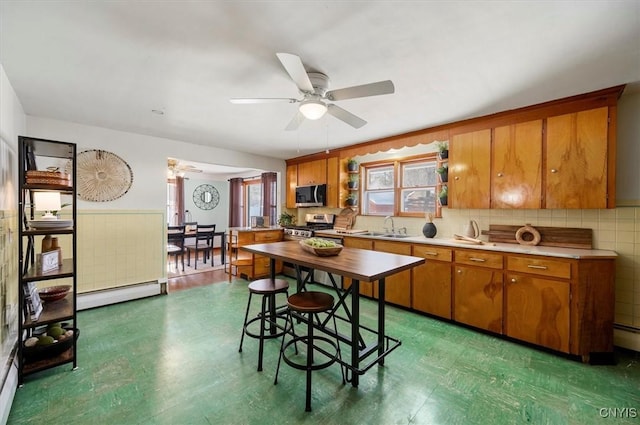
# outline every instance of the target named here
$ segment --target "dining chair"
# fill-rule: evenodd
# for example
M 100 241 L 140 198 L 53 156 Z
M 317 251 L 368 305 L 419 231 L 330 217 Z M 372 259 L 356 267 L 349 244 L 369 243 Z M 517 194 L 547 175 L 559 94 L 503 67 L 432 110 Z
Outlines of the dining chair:
M 213 245 L 213 241 L 216 225 L 212 224 L 213 225 L 197 225 L 195 236 L 191 238 L 196 240 L 192 243 L 185 244 L 187 252 L 187 265 L 190 266 L 191 252 L 195 252 L 194 268 L 197 269 L 198 255 L 201 251 L 203 255 L 203 263 L 206 263 L 207 259 L 211 257 L 211 265 L 214 266 Z
M 178 270 L 178 257 L 180 257 L 182 265 L 182 269 L 184 272 L 184 261 L 185 245 L 184 241 L 185 237 L 185 226 L 168 226 L 167 231 L 167 255 L 174 257 L 175 261 L 176 270 Z

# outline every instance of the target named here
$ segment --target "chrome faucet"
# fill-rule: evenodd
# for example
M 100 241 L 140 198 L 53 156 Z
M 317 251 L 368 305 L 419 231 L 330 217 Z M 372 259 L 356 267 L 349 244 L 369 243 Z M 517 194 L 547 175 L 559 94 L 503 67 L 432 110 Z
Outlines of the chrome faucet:
M 395 231 L 394 223 L 393 221 L 393 217 L 391 216 L 386 216 L 383 223 L 384 231 L 394 233 Z M 387 220 L 390 220 L 391 222 L 391 226 L 390 231 L 386 226 Z

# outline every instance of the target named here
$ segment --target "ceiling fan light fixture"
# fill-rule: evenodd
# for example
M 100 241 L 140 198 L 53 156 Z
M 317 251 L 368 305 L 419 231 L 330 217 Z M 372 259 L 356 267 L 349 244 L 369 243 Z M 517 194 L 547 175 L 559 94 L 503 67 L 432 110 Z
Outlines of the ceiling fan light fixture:
M 299 110 L 307 119 L 312 120 L 316 120 L 321 118 L 327 111 L 327 107 L 322 101 L 316 100 L 306 100 L 301 103 Z

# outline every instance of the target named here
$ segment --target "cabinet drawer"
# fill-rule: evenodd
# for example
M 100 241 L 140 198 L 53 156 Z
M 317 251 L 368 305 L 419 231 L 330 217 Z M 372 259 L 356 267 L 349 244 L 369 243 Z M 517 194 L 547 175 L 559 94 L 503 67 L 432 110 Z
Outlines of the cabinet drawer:
M 259 243 L 264 242 L 269 242 L 280 241 L 282 238 L 282 231 L 266 231 L 264 232 L 256 232 L 254 236 L 254 238 L 255 242 Z
M 259 276 L 269 274 L 270 268 L 270 259 L 267 257 L 255 255 L 254 260 L 254 275 Z
M 450 249 L 443 248 L 426 245 L 413 245 L 413 256 L 422 257 L 428 259 L 442 261 L 451 262 L 452 258 L 452 250 Z
M 491 268 L 500 269 L 503 267 L 503 258 L 502 254 L 490 253 L 479 251 L 455 250 L 455 262 L 459 264 L 463 264 L 479 266 Z
M 555 277 L 569 279 L 571 278 L 571 263 L 566 261 L 536 257 L 507 256 L 507 269 L 513 271 L 536 274 L 538 275 Z

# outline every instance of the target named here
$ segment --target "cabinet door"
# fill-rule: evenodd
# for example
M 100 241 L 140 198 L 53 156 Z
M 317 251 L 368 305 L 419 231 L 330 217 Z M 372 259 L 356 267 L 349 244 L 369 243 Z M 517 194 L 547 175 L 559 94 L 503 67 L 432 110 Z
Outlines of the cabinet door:
M 454 276 L 454 320 L 463 323 L 479 328 L 502 334 L 503 287 L 503 274 L 500 270 L 471 267 L 456 265 Z
M 298 165 L 298 185 L 323 184 L 327 182 L 327 163 L 325 159 L 316 160 L 300 163 Z
M 286 171 L 286 186 L 287 190 L 286 195 L 286 208 L 295 208 L 296 200 L 296 196 L 295 189 L 298 184 L 298 179 L 297 181 L 298 173 L 298 165 L 288 165 Z
M 450 143 L 449 156 L 449 183 L 448 204 L 449 208 L 490 208 L 490 169 L 491 147 L 491 130 L 487 129 L 453 136 Z
M 348 247 L 355 248 L 373 250 L 373 241 L 369 239 L 353 237 L 343 237 L 343 246 Z M 359 293 L 369 297 L 373 297 L 373 283 L 371 282 L 359 281 Z M 351 287 L 351 279 L 345 277 L 343 281 L 343 286 L 346 290 Z
M 583 209 L 607 208 L 608 146 L 608 107 L 547 118 L 546 163 L 546 208 L 572 208 Z
M 426 245 L 414 245 L 412 249 L 412 255 L 425 258 L 426 260 L 425 264 L 416 267 L 412 269 L 412 308 L 416 310 L 424 312 L 448 319 L 452 318 L 452 295 L 451 270 L 452 250 L 447 248 L 443 248 Z
M 528 122 L 495 128 L 492 148 L 491 208 L 514 208 L 541 209 L 542 199 L 542 120 Z
M 333 157 L 326 160 L 327 174 L 326 172 L 327 180 L 326 207 L 331 208 L 339 208 L 339 162 L 338 157 Z
M 411 270 L 407 270 L 391 275 L 385 278 L 385 301 L 391 303 L 409 308 L 411 305 Z M 411 255 L 411 245 L 406 243 L 380 241 L 376 240 L 374 243 L 374 251 L 385 252 L 403 255 Z M 374 288 L 373 292 L 375 297 L 378 297 L 378 282 L 374 282 Z
M 508 336 L 563 352 L 569 353 L 569 310 L 569 282 L 552 280 L 525 275 L 509 273 L 507 277 L 506 287 L 505 332 Z

